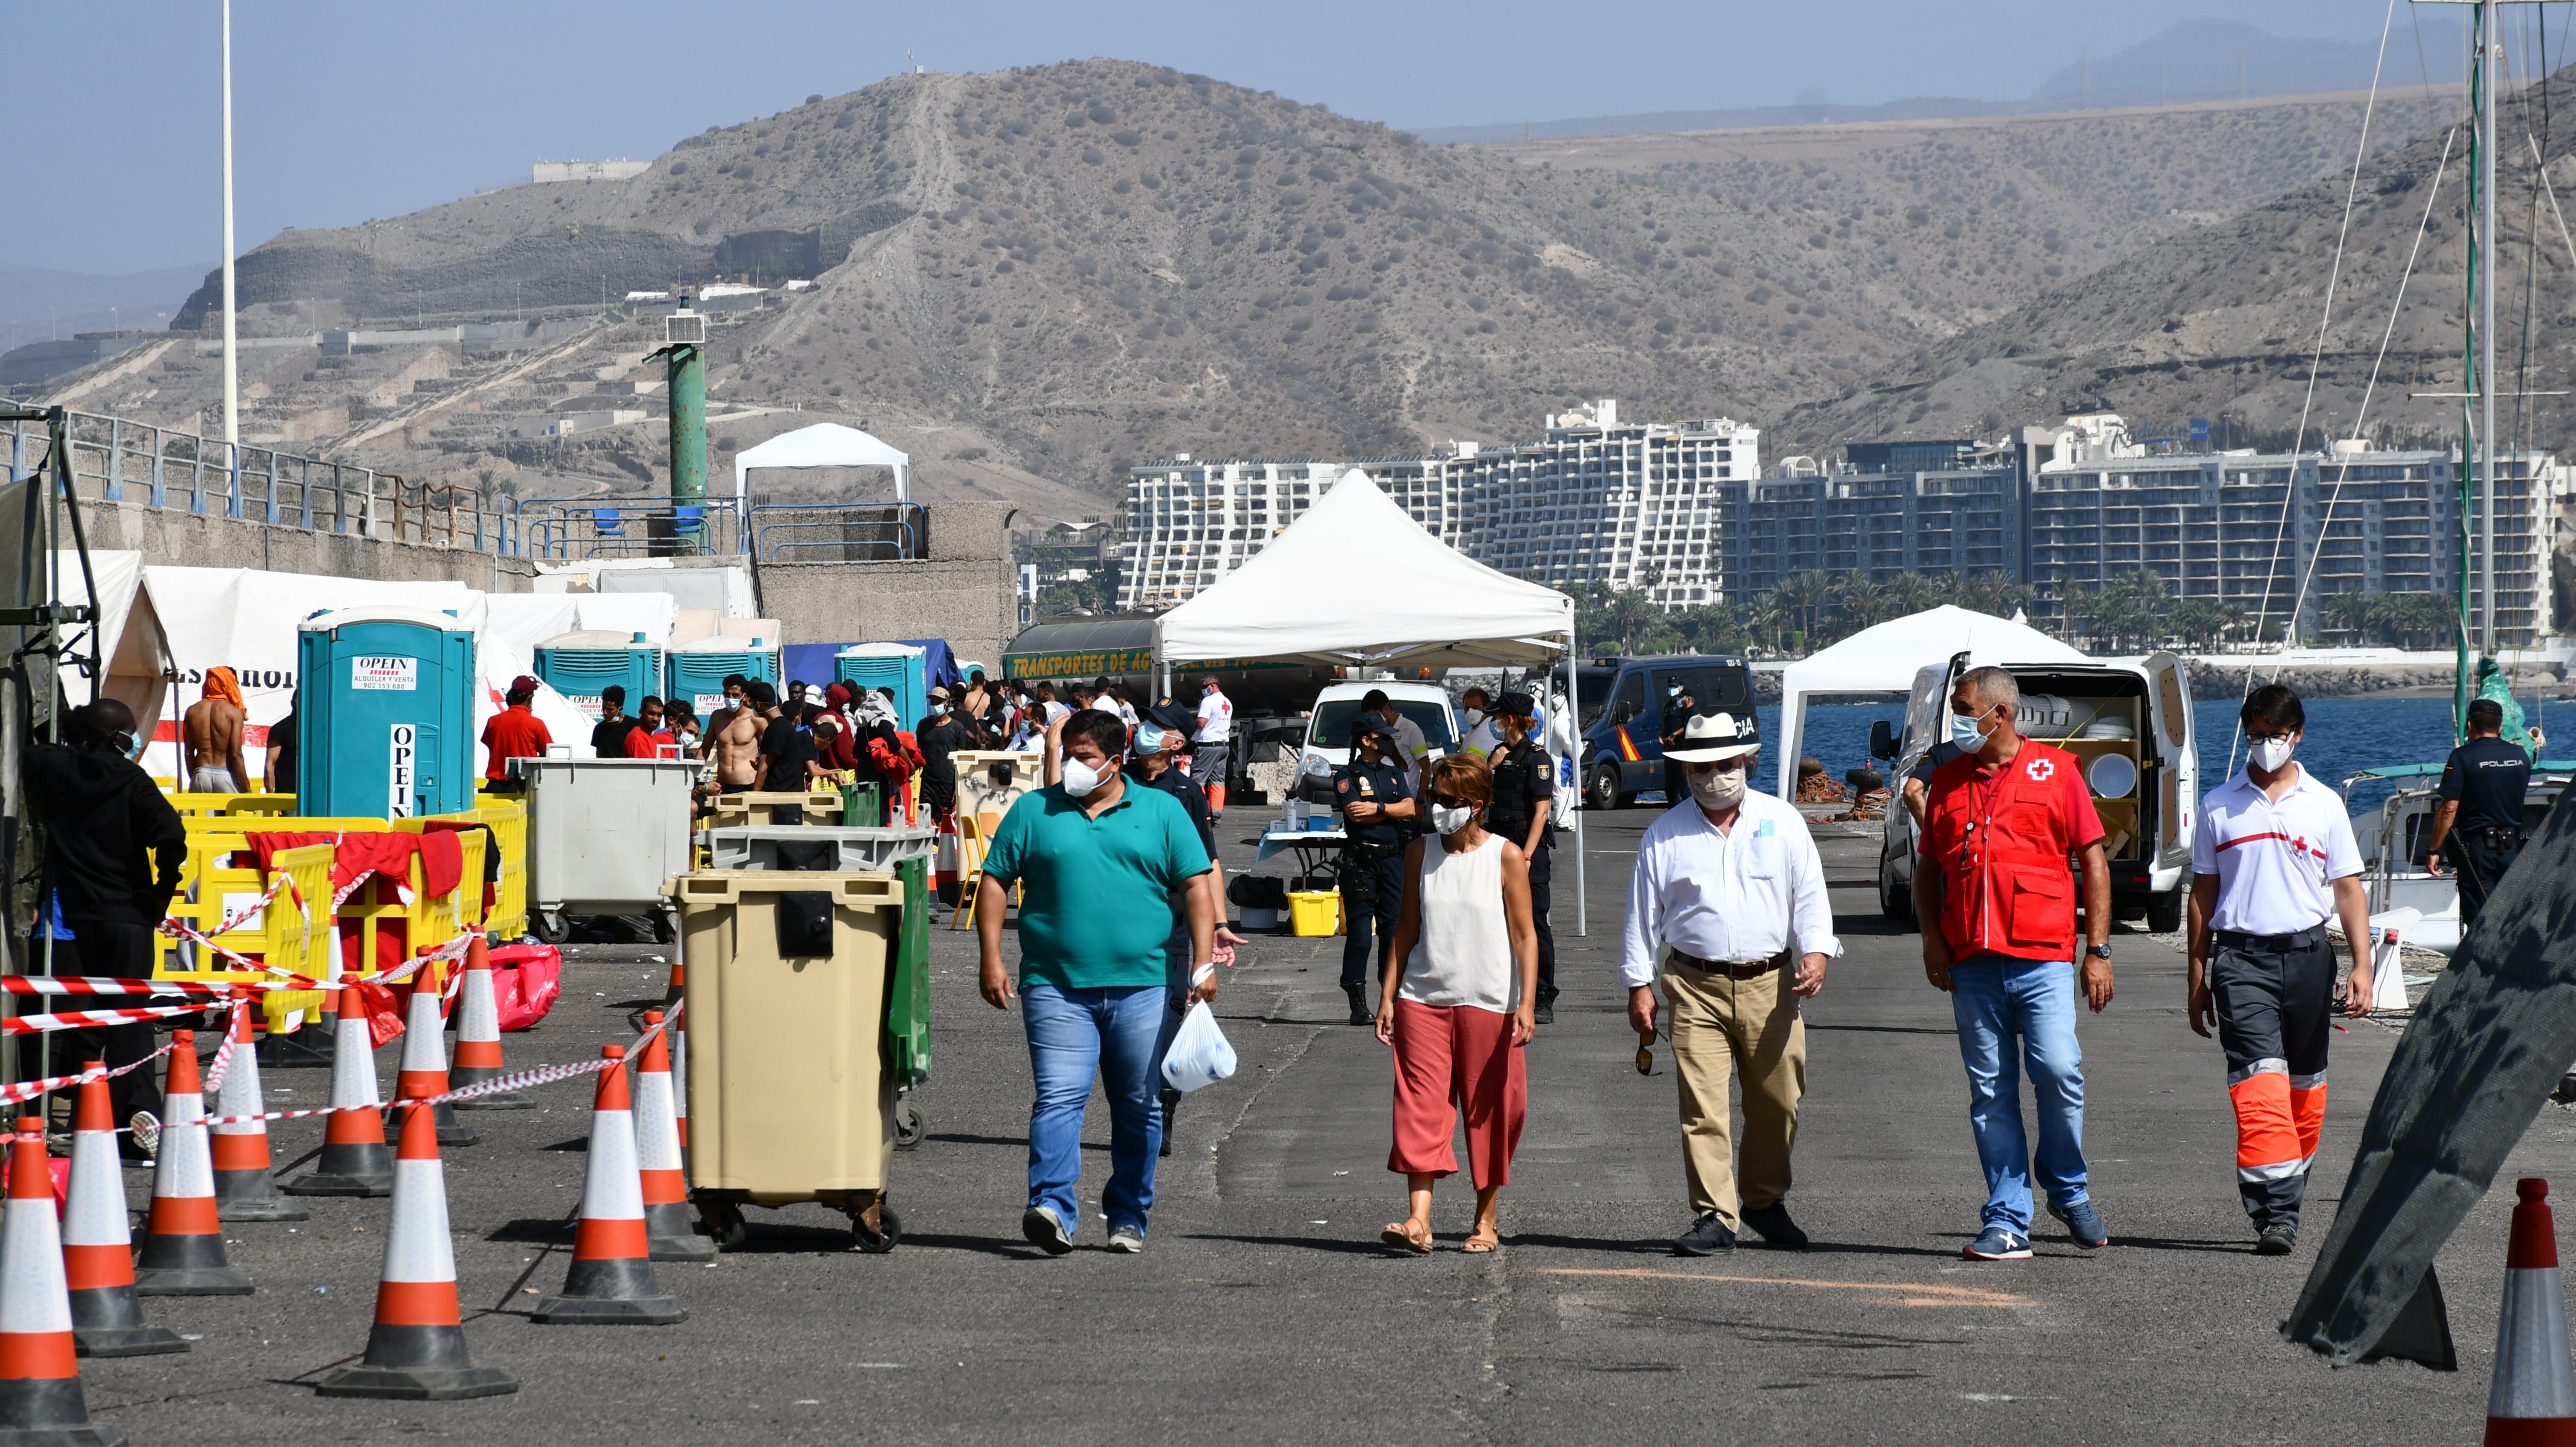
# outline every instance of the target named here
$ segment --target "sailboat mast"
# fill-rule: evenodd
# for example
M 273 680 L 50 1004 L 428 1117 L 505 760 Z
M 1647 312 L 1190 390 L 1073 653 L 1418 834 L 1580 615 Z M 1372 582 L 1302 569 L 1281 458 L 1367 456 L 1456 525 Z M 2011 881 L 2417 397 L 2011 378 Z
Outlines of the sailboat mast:
M 2487 264 L 2479 269 L 2480 343 L 2479 381 L 2481 490 L 2480 505 L 2481 655 L 2492 660 L 2496 653 L 2495 546 L 2497 511 L 2497 455 L 2495 442 L 2496 308 L 2493 264 L 2496 251 L 2496 79 L 2500 69 L 2501 47 L 2496 38 L 2494 5 L 2482 2 L 2477 8 L 2481 83 L 2479 87 L 2481 142 L 2477 161 L 2482 173 L 2477 244 L 2485 251 Z

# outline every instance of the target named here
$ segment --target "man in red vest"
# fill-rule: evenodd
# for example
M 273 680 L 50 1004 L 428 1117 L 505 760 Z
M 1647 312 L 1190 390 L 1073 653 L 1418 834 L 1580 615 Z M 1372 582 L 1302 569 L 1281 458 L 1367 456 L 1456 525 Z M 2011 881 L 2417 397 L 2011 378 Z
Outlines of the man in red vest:
M 2017 734 L 2018 685 L 2005 669 L 1981 666 L 1960 677 L 1951 699 L 1952 736 L 1965 752 L 1933 773 L 1913 893 L 1929 983 L 1951 994 L 1961 1051 L 1971 1084 L 1971 1126 L 1989 1187 L 1980 1235 L 1962 1254 L 1974 1260 L 2028 1259 L 2034 1165 L 2050 1209 L 2082 1249 L 2108 1244 L 2100 1216 L 2090 1200 L 2082 1146 L 2083 1076 L 2075 1026 L 2077 899 L 2070 855 L 2081 863 L 2084 947 L 2079 967 L 2083 993 L 2092 1010 L 2102 1011 L 2114 994 L 2109 944 L 2110 892 L 2102 826 L 2074 755 Z M 2028 1069 L 2038 1114 L 2038 1149 L 2033 1159 L 2021 1114 L 2019 1073 Z

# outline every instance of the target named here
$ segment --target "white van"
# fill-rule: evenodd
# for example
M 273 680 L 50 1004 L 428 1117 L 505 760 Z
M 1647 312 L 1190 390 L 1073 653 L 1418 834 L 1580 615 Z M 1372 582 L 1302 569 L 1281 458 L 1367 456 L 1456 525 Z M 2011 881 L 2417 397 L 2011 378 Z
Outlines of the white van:
M 1309 713 L 1292 800 L 1302 795 L 1315 803 L 1330 804 L 1333 779 L 1350 758 L 1350 730 L 1363 698 L 1372 691 L 1384 691 L 1399 714 L 1420 728 L 1434 758 L 1457 750 L 1461 737 L 1459 721 L 1446 689 L 1437 683 L 1399 681 L 1357 681 L 1330 684 L 1320 691 Z M 1290 809 L 1291 823 L 1301 811 Z
M 1910 922 L 1917 830 L 1902 800 L 1904 779 L 1949 732 L 1949 701 L 1959 676 L 1970 668 L 1998 664 L 2013 674 L 2021 693 L 2019 732 L 2074 753 L 2081 762 L 2103 824 L 2115 919 L 2144 921 L 2150 930 L 2165 934 L 2182 928 L 2190 883 L 2191 840 L 2198 794 L 2190 689 L 2179 657 L 2162 651 L 2138 660 L 2029 664 L 1973 658 L 1965 651 L 1917 672 L 1901 734 L 1883 720 L 1872 729 L 1871 754 L 1892 764 L 1893 793 L 1884 828 L 1878 878 L 1883 911 L 1891 919 Z

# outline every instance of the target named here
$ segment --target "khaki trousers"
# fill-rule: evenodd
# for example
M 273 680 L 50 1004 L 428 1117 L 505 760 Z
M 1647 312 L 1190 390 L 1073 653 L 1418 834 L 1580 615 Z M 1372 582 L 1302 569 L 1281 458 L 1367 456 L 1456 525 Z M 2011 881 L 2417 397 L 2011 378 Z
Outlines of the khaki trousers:
M 1689 1191 L 1695 1213 L 1716 1213 L 1729 1230 L 1739 1230 L 1741 1208 L 1763 1208 L 1782 1199 L 1792 1185 L 1791 1154 L 1807 1059 L 1803 1020 L 1781 969 L 1746 980 L 1700 970 L 1668 955 L 1661 984 L 1672 1011 L 1670 1034 L 1675 1061 Z M 1729 1100 L 1730 1065 L 1742 1081 L 1745 1122 L 1740 1179 L 1733 1157 Z

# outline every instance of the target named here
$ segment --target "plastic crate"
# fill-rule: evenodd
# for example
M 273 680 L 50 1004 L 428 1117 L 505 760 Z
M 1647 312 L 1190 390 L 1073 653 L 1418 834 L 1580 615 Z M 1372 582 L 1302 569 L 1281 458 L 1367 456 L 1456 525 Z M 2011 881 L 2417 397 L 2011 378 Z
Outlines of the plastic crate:
M 1324 937 L 1341 934 L 1341 895 L 1336 892 L 1314 892 L 1292 891 L 1288 894 L 1291 934 L 1300 937 Z

